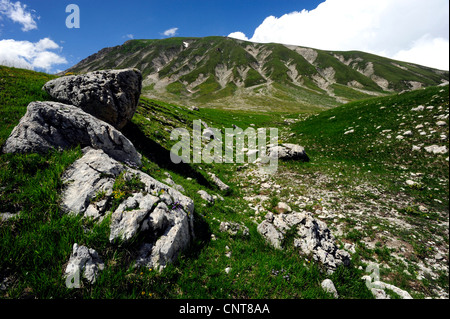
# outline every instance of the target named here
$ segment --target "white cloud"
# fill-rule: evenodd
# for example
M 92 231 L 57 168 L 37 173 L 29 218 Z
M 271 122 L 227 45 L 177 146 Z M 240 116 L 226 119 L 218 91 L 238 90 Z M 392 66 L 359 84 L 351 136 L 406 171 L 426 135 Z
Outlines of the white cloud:
M 132 34 L 127 34 L 124 36 L 125 38 L 134 39 L 134 35 Z
M 239 32 L 234 32 L 228 35 L 228 37 L 229 37 L 241 40 L 248 41 L 249 41 L 249 40 L 246 35 L 242 32 L 238 31 Z
M 44 38 L 35 43 L 27 41 L 18 41 L 11 39 L 0 40 L 0 64 L 15 67 L 29 69 L 51 71 L 54 65 L 63 64 L 68 63 L 66 59 L 62 56 L 50 51 L 51 50 L 61 49 L 55 42 L 48 38 Z
M 394 58 L 400 57 L 404 60 L 429 66 L 448 70 L 448 45 L 445 54 L 437 54 L 431 50 L 438 47 L 443 48 L 444 44 L 449 38 L 449 4 L 447 0 L 326 0 L 315 9 L 310 11 L 306 10 L 286 14 L 280 17 L 269 16 L 255 30 L 253 36 L 248 40 L 261 43 L 274 42 L 298 45 L 320 49 L 331 50 L 359 50 Z M 248 37 L 241 32 L 233 32 L 228 36 L 244 39 Z
M 13 21 L 18 23 L 22 25 L 22 31 L 29 31 L 37 28 L 37 24 L 34 17 L 31 13 L 26 10 L 27 6 L 19 1 L 14 3 L 9 0 L 0 0 L 0 15 L 4 15 Z M 35 12 L 34 10 L 31 11 Z
M 176 28 L 172 28 L 165 31 L 163 33 L 164 36 L 174 36 L 176 33 L 178 29 L 179 28 L 174 27 Z
M 393 56 L 394 59 L 403 61 L 416 63 L 422 65 L 430 65 L 443 70 L 449 70 L 449 55 L 450 57 L 449 48 L 450 44 L 448 39 L 440 38 L 430 38 L 427 36 L 425 36 L 414 42 L 411 48 L 406 50 L 401 50 Z M 430 61 L 435 61 L 435 63 L 431 63 Z

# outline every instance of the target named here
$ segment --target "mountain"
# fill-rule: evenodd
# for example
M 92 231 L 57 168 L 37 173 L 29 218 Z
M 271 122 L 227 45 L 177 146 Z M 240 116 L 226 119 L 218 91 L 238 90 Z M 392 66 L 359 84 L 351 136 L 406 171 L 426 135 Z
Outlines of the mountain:
M 201 38 L 173 38 L 157 40 L 130 40 L 119 46 L 103 49 L 65 71 L 77 73 L 111 68 L 115 69 L 133 67 L 140 69 L 144 76 L 143 96 L 182 104 L 232 109 L 292 111 L 310 111 L 337 106 L 345 102 L 435 85 L 449 81 L 449 72 L 394 60 L 358 51 L 326 51 L 303 47 L 272 43 L 266 44 L 254 43 L 231 38 L 214 36 Z

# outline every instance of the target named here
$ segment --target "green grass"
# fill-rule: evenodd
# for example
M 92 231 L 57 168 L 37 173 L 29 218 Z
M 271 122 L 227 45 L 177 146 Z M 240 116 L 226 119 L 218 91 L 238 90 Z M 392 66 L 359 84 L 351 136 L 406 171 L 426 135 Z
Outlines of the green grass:
M 425 89 L 389 97 L 377 98 L 354 102 L 332 109 L 323 112 L 295 125 L 293 129 L 297 136 L 301 134 L 301 142 L 307 146 L 313 158 L 323 158 L 323 165 L 331 167 L 330 163 L 336 163 L 343 164 L 349 167 L 356 165 L 364 172 L 371 171 L 366 175 L 367 179 L 388 185 L 388 189 L 398 193 L 402 187 L 404 192 L 412 195 L 422 202 L 437 207 L 448 210 L 448 200 L 446 195 L 449 191 L 448 186 L 440 184 L 438 179 L 449 175 L 447 155 L 431 155 L 424 151 L 413 153 L 412 146 L 421 144 L 425 146 L 432 145 L 444 145 L 449 143 L 441 141 L 440 134 L 448 135 L 448 125 L 441 127 L 435 125 L 437 120 L 433 117 L 435 113 L 429 111 L 425 111 L 419 114 L 410 110 L 420 104 L 427 105 L 432 104 L 435 108 L 442 107 L 442 114 L 448 107 L 448 86 Z M 422 183 L 428 186 L 424 189 L 412 187 L 404 187 L 405 178 L 401 176 L 401 166 L 406 168 L 406 172 L 419 172 L 423 174 Z M 415 126 L 425 122 L 437 132 L 421 136 Z M 408 130 L 413 131 L 413 136 L 402 140 L 397 140 L 396 136 Z M 351 128 L 355 129 L 355 133 L 343 134 Z M 437 198 L 443 200 L 442 204 L 433 200 Z M 385 129 L 392 131 L 382 134 Z M 390 133 L 391 139 L 386 138 Z
M 261 84 L 266 82 L 266 80 L 262 77 L 260 73 L 253 69 L 251 69 L 247 72 L 247 76 L 244 82 L 244 86 L 247 87 L 249 87 Z
M 17 124 L 18 120 L 25 114 L 27 105 L 33 101 L 40 101 L 50 99 L 49 95 L 40 88 L 48 81 L 54 78 L 54 76 L 42 73 L 20 69 L 10 68 L 4 66 L 0 66 L 0 117 L 2 121 L 2 125 L 0 125 L 0 145 L 2 145 L 13 129 Z
M 343 85 L 337 84 L 333 84 L 332 86 L 334 93 L 338 96 L 343 97 L 351 101 L 365 99 L 372 97 L 370 95 L 356 90 Z

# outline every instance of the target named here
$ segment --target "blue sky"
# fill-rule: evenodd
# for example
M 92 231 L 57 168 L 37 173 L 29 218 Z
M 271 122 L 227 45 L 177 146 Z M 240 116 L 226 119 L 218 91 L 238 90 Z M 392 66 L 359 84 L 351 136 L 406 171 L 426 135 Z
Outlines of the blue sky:
M 144 1 L 52 0 L 0 0 L 0 64 L 14 65 L 52 72 L 65 69 L 105 47 L 120 45 L 130 39 L 151 39 L 175 36 L 200 37 L 212 35 L 231 36 L 258 42 L 277 42 L 333 50 L 360 50 L 440 68 L 448 70 L 448 48 L 448 0 L 296 0 L 190 0 Z M 80 29 L 66 28 L 66 6 L 73 3 L 80 7 Z M 418 27 L 417 20 L 422 21 Z

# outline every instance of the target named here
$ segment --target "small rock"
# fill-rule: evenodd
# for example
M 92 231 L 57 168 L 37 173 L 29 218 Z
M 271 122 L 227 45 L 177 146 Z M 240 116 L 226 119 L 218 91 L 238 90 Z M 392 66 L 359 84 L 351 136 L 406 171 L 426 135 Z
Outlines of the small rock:
M 406 180 L 406 185 L 411 186 L 416 185 L 414 184 L 418 184 L 417 183 L 411 180 Z
M 344 249 L 354 254 L 355 252 L 356 254 L 355 246 L 354 244 L 346 243 L 344 245 Z
M 277 205 L 276 210 L 281 213 L 290 212 L 293 210 L 291 208 L 287 203 L 283 202 L 279 202 Z
M 197 192 L 201 197 L 201 198 L 210 203 L 210 204 L 214 204 L 215 200 L 214 200 L 213 196 L 209 195 L 206 191 L 202 190 L 200 190 Z
M 332 294 L 336 299 L 339 298 L 338 292 L 337 291 L 335 287 L 333 282 L 329 279 L 325 279 L 321 284 L 321 286 L 325 292 Z
M 268 147 L 268 157 L 271 158 L 277 158 L 285 160 L 292 160 L 299 159 L 307 162 L 309 159 L 303 147 L 299 145 L 295 144 L 285 143 L 281 145 L 283 146 L 274 146 Z
M 65 278 L 76 276 L 76 273 L 81 274 L 91 283 L 95 282 L 99 271 L 104 269 L 104 265 L 103 261 L 99 258 L 98 253 L 93 249 L 88 248 L 84 246 L 79 246 L 75 243 L 67 266 L 65 270 Z
M 231 222 L 221 222 L 219 229 L 222 232 L 227 232 L 231 235 L 234 236 L 241 232 L 243 236 L 248 236 L 249 234 L 249 230 L 245 225 L 237 223 Z
M 413 135 L 412 131 L 405 131 L 403 134 L 403 136 L 412 136 Z
M 208 174 L 216 185 L 218 186 L 221 191 L 225 191 L 229 190 L 229 186 L 227 185 L 219 179 L 216 175 L 212 173 L 208 173 Z
M 412 108 L 411 111 L 417 111 L 415 112 L 422 111 L 426 108 L 422 105 L 417 106 L 416 108 Z
M 420 212 L 425 213 L 427 213 L 429 211 L 425 206 L 421 205 L 418 207 L 418 208 Z
M 443 260 L 444 258 L 444 257 L 439 251 L 434 257 L 435 260 L 440 261 L 438 260 Z
M 261 186 L 262 188 L 266 189 L 271 187 L 272 186 L 268 183 L 262 183 Z
M 442 121 L 438 121 L 436 124 L 436 125 L 441 126 L 445 126 L 448 124 L 446 122 Z

